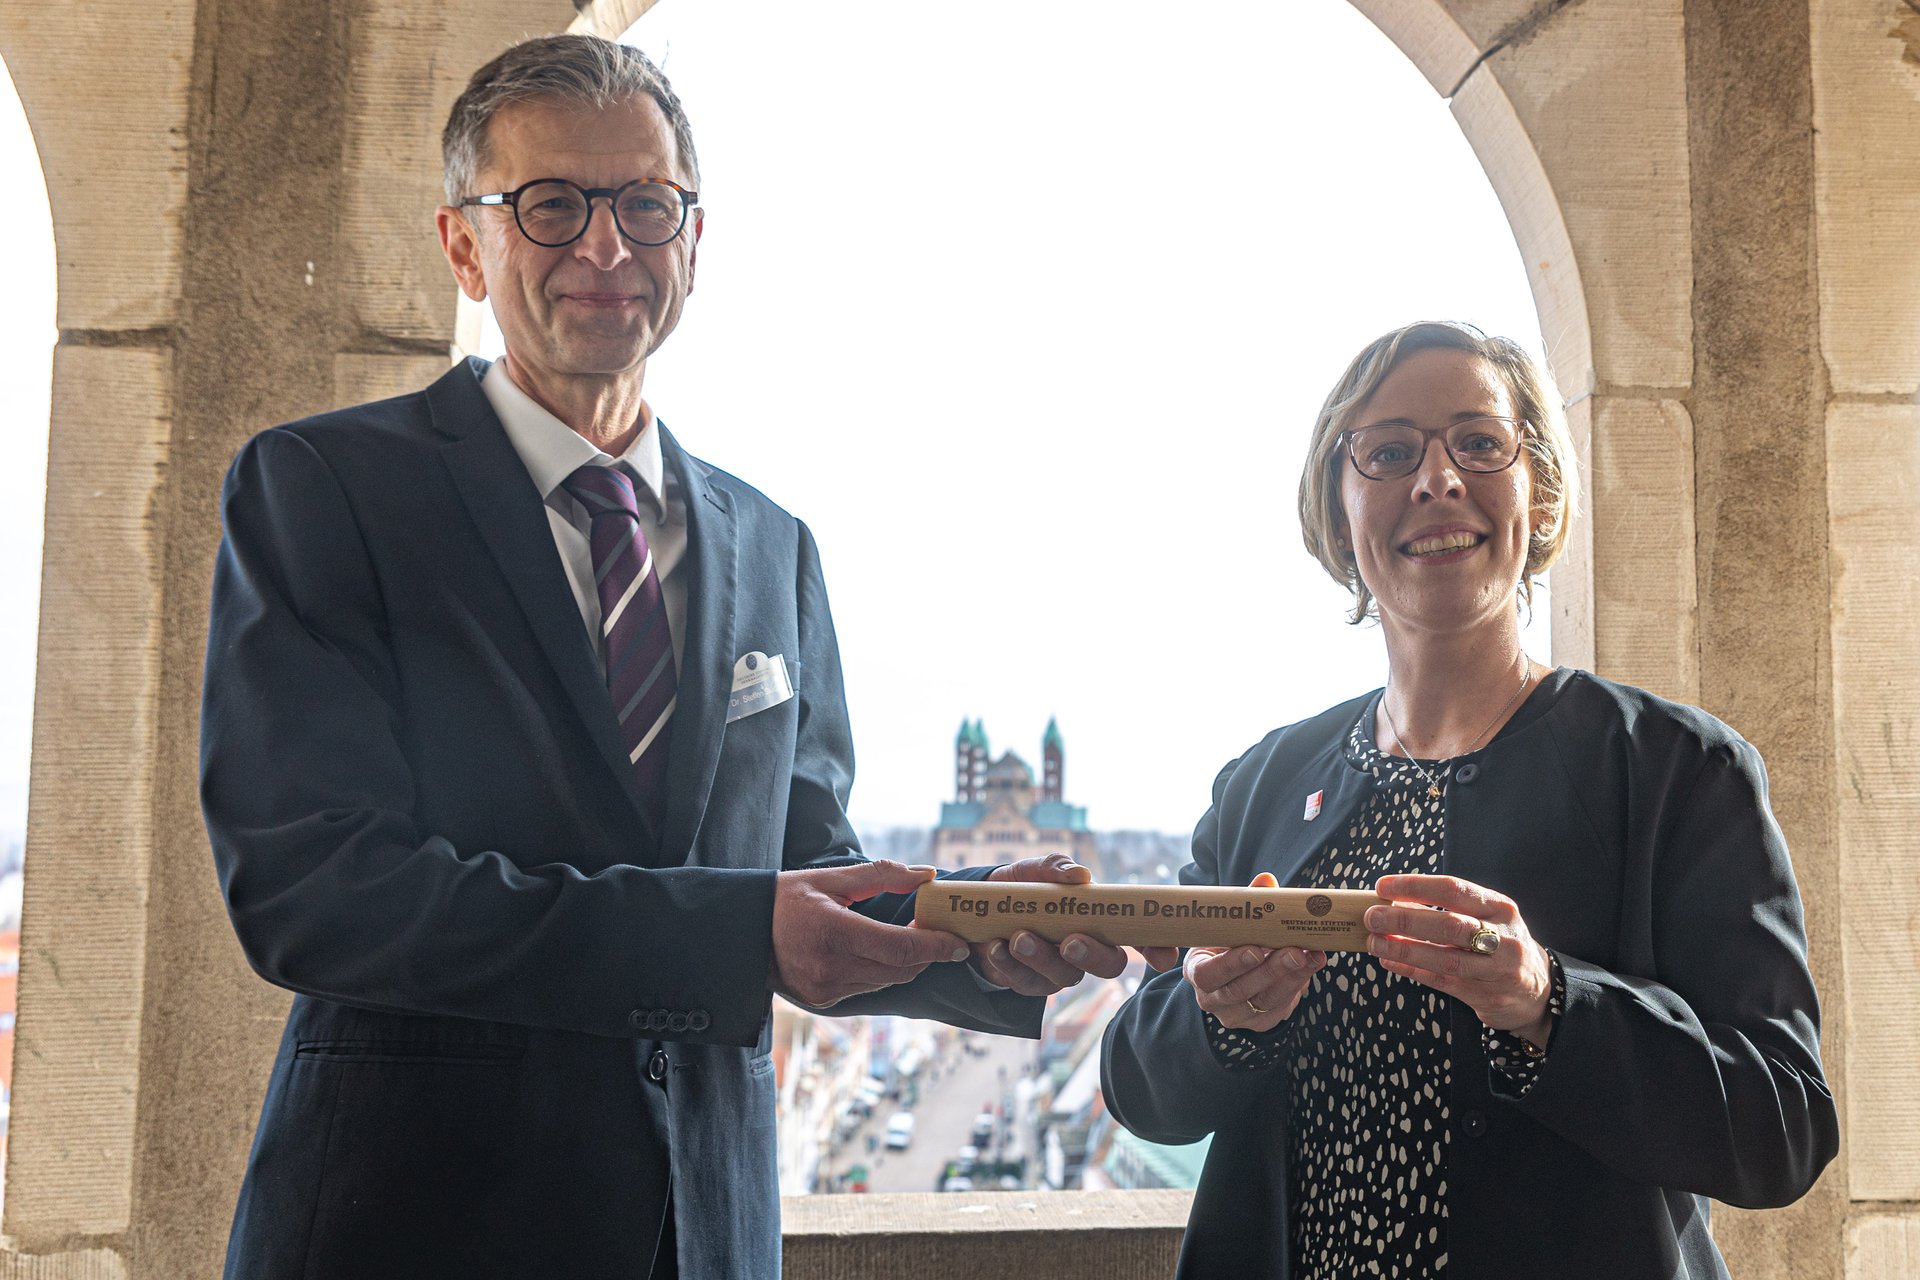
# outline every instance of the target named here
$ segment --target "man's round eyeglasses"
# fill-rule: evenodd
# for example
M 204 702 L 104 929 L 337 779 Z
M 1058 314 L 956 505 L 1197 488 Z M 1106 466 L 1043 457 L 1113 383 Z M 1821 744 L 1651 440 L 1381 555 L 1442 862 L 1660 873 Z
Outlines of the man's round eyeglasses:
M 1519 455 L 1524 421 L 1519 419 L 1487 416 L 1459 420 L 1443 428 L 1421 428 L 1403 423 L 1376 424 L 1345 433 L 1346 451 L 1355 469 L 1365 478 L 1382 481 L 1410 476 L 1421 467 L 1430 437 L 1439 437 L 1451 461 L 1461 470 L 1478 473 L 1498 473 L 1511 467 Z
M 566 179 L 542 178 L 527 183 L 514 190 L 473 196 L 462 200 L 459 205 L 511 206 L 518 228 L 527 239 L 543 247 L 563 247 L 583 237 L 591 222 L 595 200 L 605 198 L 620 235 L 642 246 L 660 246 L 673 240 L 684 226 L 689 209 L 698 203 L 698 194 L 665 179 L 637 179 L 617 188 L 584 188 Z

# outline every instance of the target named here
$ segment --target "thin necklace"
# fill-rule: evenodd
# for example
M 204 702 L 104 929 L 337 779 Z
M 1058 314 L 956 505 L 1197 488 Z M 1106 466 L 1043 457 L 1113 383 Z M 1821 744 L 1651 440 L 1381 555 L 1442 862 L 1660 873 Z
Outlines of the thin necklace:
M 1440 759 L 1444 761 L 1476 750 L 1495 727 L 1514 706 L 1530 684 L 1532 674 L 1531 665 L 1523 654 L 1523 677 L 1517 690 L 1500 709 L 1468 746 Z M 1412 746 L 1394 723 L 1384 692 L 1381 701 L 1381 709 L 1399 745 L 1407 751 L 1406 758 L 1428 783 L 1428 797 L 1441 798 L 1442 790 L 1436 778 L 1419 761 Z

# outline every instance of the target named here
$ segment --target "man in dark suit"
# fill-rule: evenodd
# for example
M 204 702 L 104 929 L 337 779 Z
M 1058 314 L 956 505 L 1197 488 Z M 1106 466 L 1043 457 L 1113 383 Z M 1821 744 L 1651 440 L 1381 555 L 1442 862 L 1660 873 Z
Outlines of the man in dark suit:
M 476 75 L 448 122 L 441 240 L 462 289 L 492 302 L 508 348 L 502 362 L 464 361 L 425 391 L 264 431 L 243 447 L 226 484 L 203 712 L 203 803 L 223 889 L 246 956 L 263 977 L 296 992 L 235 1216 L 229 1277 L 777 1276 L 779 1260 L 768 993 L 811 1005 L 916 1013 L 987 1031 L 1037 1034 L 1043 995 L 1089 972 L 1118 973 L 1121 953 L 1083 938 L 1057 949 L 1028 935 L 972 949 L 950 935 L 903 927 L 925 870 L 862 860 L 844 812 L 852 756 L 835 641 L 814 544 L 805 527 L 746 484 L 687 455 L 640 398 L 645 361 L 674 328 L 692 283 L 701 222 L 696 161 L 680 103 L 644 56 L 585 36 L 518 45 Z M 1084 880 L 1085 870 L 1059 859 L 996 869 L 997 878 Z

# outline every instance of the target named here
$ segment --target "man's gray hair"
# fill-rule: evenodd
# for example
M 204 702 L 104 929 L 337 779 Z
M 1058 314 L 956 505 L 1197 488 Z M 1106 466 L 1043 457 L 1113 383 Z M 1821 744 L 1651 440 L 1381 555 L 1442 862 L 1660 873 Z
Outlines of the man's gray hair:
M 489 133 L 492 120 L 503 107 L 516 103 L 535 101 L 599 109 L 647 96 L 656 101 L 672 130 L 687 180 L 696 191 L 700 182 L 692 133 L 681 104 L 663 73 L 639 50 L 595 36 L 572 34 L 534 38 L 513 46 L 477 71 L 452 108 L 442 138 L 444 179 L 449 205 L 479 193 L 473 189 L 489 159 Z M 651 174 L 634 177 L 675 176 Z

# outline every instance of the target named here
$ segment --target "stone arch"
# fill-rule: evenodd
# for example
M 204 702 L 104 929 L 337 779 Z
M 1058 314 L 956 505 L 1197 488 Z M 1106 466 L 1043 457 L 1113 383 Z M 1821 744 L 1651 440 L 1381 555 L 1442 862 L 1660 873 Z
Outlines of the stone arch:
M 456 324 L 440 261 L 414 218 L 440 117 L 466 71 L 507 40 L 574 22 L 622 32 L 651 0 L 289 0 L 95 1 L 50 18 L 37 0 L 0 0 L 0 43 L 40 140 L 59 248 L 60 304 L 36 732 L 17 1094 L 1 1274 L 43 1277 L 208 1275 L 221 1251 L 228 1188 L 244 1154 L 283 1000 L 247 975 L 212 884 L 195 802 L 194 729 L 215 494 L 227 457 L 260 424 L 413 385 L 443 364 Z M 1920 616 L 1910 565 L 1920 544 L 1907 494 L 1920 474 L 1920 255 L 1887 256 L 1884 245 L 1920 222 L 1920 96 L 1907 18 L 1826 1 L 1354 0 L 1446 94 L 1507 207 L 1534 280 L 1553 361 L 1591 454 L 1590 529 L 1554 599 L 1560 654 L 1725 714 L 1768 754 L 1778 811 L 1796 852 L 1829 1020 L 1828 1071 L 1847 1087 L 1847 1150 L 1813 1195 L 1789 1212 L 1715 1219 L 1742 1275 L 1891 1275 L 1920 1227 L 1919 1068 L 1906 1021 L 1848 1017 L 1920 982 L 1907 931 L 1920 897 L 1901 868 L 1920 803 L 1907 761 L 1920 739 L 1920 684 L 1907 653 Z
M 1588 462 L 1588 520 L 1566 584 L 1556 570 L 1555 656 L 1702 706 L 1730 720 L 1764 751 L 1807 905 L 1810 952 L 1826 1013 L 1825 1062 L 1844 1114 L 1842 1154 L 1811 1194 L 1791 1209 L 1762 1216 L 1720 1210 L 1714 1226 L 1736 1274 L 1865 1276 L 1909 1267 L 1918 1231 L 1920 1078 L 1910 1031 L 1850 1016 L 1854 1005 L 1920 977 L 1910 937 L 1920 898 L 1895 872 L 1893 831 L 1920 817 L 1920 790 L 1901 765 L 1920 738 L 1920 684 L 1907 657 L 1920 612 L 1910 567 L 1920 527 L 1904 500 L 1920 470 L 1920 254 L 1894 251 L 1920 212 L 1920 26 L 1905 6 L 1769 3 L 1741 14 L 1703 0 L 1597 7 L 1559 0 L 1354 0 L 1447 97 L 1506 207 L 1531 273 L 1551 356 Z M 1577 352 L 1582 319 L 1589 339 L 1584 370 Z
M 98 1150 L 105 1166 L 134 1126 L 130 1099 L 118 1085 L 132 1073 L 88 1072 L 89 1063 L 138 1061 L 138 1009 L 118 997 L 138 989 L 148 825 L 139 820 L 148 780 L 123 776 L 119 787 L 97 787 L 107 760 L 143 760 L 151 754 L 151 718 L 138 696 L 158 665 L 139 650 L 153 640 L 155 565 L 140 545 L 140 477 L 158 467 L 161 435 L 151 427 L 153 413 L 121 415 L 153 375 L 152 359 L 109 360 L 63 337 L 54 358 L 55 396 L 49 443 L 49 490 L 35 702 L 35 783 L 31 785 L 27 842 L 48 874 L 28 881 L 22 917 L 60 918 L 57 936 L 23 935 L 22 1031 L 16 1037 L 16 1065 L 25 1065 L 30 1096 L 40 1089 L 33 1077 L 51 1078 L 56 1105 L 43 1113 L 23 1104 L 9 1134 L 9 1212 L 33 1213 L 45 1181 L 34 1172 L 37 1124 L 60 1134 L 58 1141 Z M 178 239 L 158 218 L 127 229 L 125 254 L 156 264 L 146 281 L 131 277 L 115 296 L 104 206 L 89 203 L 107 184 L 87 190 L 86 167 L 125 165 L 120 177 L 164 201 L 165 148 L 141 154 L 123 140 L 142 136 L 136 116 L 150 105 L 141 90 L 100 95 L 99 142 L 87 147 L 87 124 L 58 110 L 67 66 L 44 56 L 9 12 L 0 43 L 37 143 L 54 224 L 59 281 L 56 324 L 71 329 L 75 316 L 111 297 L 128 330 L 153 328 Z M 119 1189 L 98 1180 L 82 1160 L 81 1184 L 65 1193 L 75 1201 L 99 1196 L 112 1216 Z M 54 812 L 84 802 L 92 812 L 79 823 L 54 822 Z M 98 468 L 115 451 L 116 466 L 83 492 L 84 475 Z M 80 425 L 94 419 L 120 423 L 121 434 L 86 431 Z M 42 1037 L 57 1046 L 58 1065 L 49 1073 Z M 89 902 L 74 891 L 96 875 Z M 125 572 L 99 573 L 103 564 L 125 565 Z M 36 969 L 62 975 L 35 983 Z M 59 968 L 70 954 L 79 970 Z
M 0 151 L 20 161 L 9 170 L 7 203 L 0 215 L 0 242 L 8 245 L 8 308 L 0 314 L 0 379 L 10 391 L 10 465 L 0 472 L 0 598 L 12 603 L 0 613 L 0 668 L 14 675 L 0 700 L 12 707 L 31 705 L 18 697 L 20 674 L 31 671 L 38 612 L 25 606 L 38 598 L 38 537 L 43 524 L 54 283 L 51 223 L 38 154 L 6 64 L 0 60 Z M 15 838 L 25 801 L 27 735 L 31 725 L 16 712 L 10 715 L 0 753 L 6 847 L 0 875 L 0 986 L 8 1012 L 0 1030 L 0 1103 L 11 1091 L 14 1052 L 13 1019 L 18 958 L 17 945 L 22 877 Z M 0 1104 L 0 1154 L 5 1150 L 5 1106 Z
M 1554 374 L 1569 403 L 1569 416 L 1585 467 L 1582 518 L 1566 558 L 1554 571 L 1555 656 L 1684 699 L 1698 695 L 1692 664 L 1691 470 L 1679 462 L 1685 433 L 1678 392 L 1690 380 L 1688 226 L 1679 218 L 1635 219 L 1634 201 L 1671 211 L 1687 208 L 1685 85 L 1680 10 L 1635 16 L 1646 25 L 1634 40 L 1593 39 L 1593 15 L 1558 15 L 1559 5 L 1352 0 L 1410 58 L 1450 106 L 1508 213 L 1532 285 Z M 1652 475 L 1624 476 L 1605 451 L 1624 436 L 1663 452 L 1676 463 L 1658 490 L 1646 491 Z M 1637 53 L 1650 51 L 1663 75 L 1640 70 L 1649 93 L 1627 110 L 1612 92 Z M 1633 545 L 1622 546 L 1604 511 L 1624 502 L 1659 518 L 1637 525 Z M 1612 238 L 1637 221 L 1638 254 L 1608 252 Z M 1637 565 L 1631 585 L 1617 577 L 1624 564 Z M 1664 629 L 1637 625 L 1657 615 L 1668 620 Z

